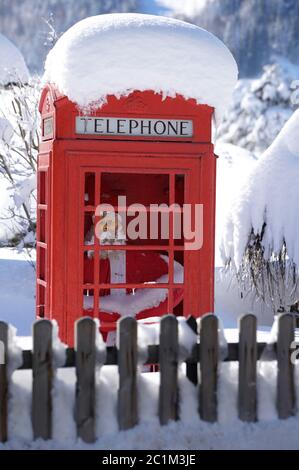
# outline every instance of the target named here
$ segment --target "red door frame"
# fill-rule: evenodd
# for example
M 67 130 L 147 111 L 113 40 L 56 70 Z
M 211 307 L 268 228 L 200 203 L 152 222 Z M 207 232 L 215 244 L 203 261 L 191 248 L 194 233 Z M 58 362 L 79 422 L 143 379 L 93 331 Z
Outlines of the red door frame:
M 68 261 L 67 272 L 67 307 L 65 314 L 68 319 L 67 324 L 67 336 L 71 337 L 74 332 L 68 329 L 82 314 L 82 283 L 83 271 L 82 242 L 83 224 L 82 220 L 83 204 L 83 184 L 81 176 L 82 171 L 99 171 L 107 173 L 112 172 L 123 173 L 121 172 L 148 173 L 185 174 L 185 203 L 193 202 L 194 187 L 200 166 L 200 160 L 177 155 L 177 167 L 174 160 L 169 168 L 170 156 L 166 155 L 156 158 L 131 154 L 126 154 L 126 167 L 120 166 L 123 157 L 115 159 L 115 165 L 110 165 L 113 160 L 109 154 L 95 153 L 93 156 L 102 166 L 86 164 L 90 159 L 90 152 L 66 152 L 65 158 L 68 166 L 67 174 L 69 175 L 67 205 L 69 209 L 67 214 L 67 225 L 68 229 L 67 238 Z M 184 286 L 188 280 L 188 273 L 194 269 L 193 265 L 197 257 L 196 267 L 200 271 L 200 254 L 193 252 L 193 256 L 187 256 L 184 265 L 185 275 Z M 192 309 L 190 299 L 194 305 L 194 296 L 189 295 L 184 303 L 184 312 L 186 316 Z M 173 246 L 170 242 L 170 266 L 173 267 Z M 173 269 L 169 270 L 169 284 L 172 284 Z M 96 175 L 96 187 L 99 194 L 100 182 Z M 95 294 L 94 303 L 98 305 L 98 296 Z M 81 187 L 80 191 L 74 193 L 73 188 Z M 98 254 L 95 253 L 95 265 L 98 260 Z M 149 157 L 151 166 L 149 169 Z M 172 304 L 168 307 L 172 310 Z M 96 205 L 100 201 L 95 201 Z
M 78 219 L 80 211 L 80 168 L 89 167 L 116 171 L 122 167 L 124 171 L 135 172 L 138 165 L 146 174 L 150 171 L 157 173 L 162 171 L 183 173 L 190 171 L 190 184 L 186 186 L 186 202 L 204 203 L 204 245 L 200 251 L 186 251 L 184 255 L 185 274 L 184 283 L 187 288 L 184 295 L 185 315 L 192 314 L 198 316 L 213 310 L 214 230 L 214 220 L 215 188 L 213 179 L 216 169 L 216 161 L 211 144 L 169 143 L 121 142 L 88 142 L 88 151 L 85 141 L 75 141 L 61 140 L 54 142 L 51 185 L 52 202 L 51 207 L 51 251 L 49 263 L 52 268 L 50 272 L 50 300 L 49 317 L 58 319 L 62 336 L 69 344 L 73 344 L 73 323 L 82 314 L 78 307 L 81 302 L 80 281 L 78 272 L 80 249 L 78 252 L 79 240 L 79 231 L 75 229 L 71 234 L 71 227 L 78 227 Z M 205 177 L 212 174 L 212 179 Z

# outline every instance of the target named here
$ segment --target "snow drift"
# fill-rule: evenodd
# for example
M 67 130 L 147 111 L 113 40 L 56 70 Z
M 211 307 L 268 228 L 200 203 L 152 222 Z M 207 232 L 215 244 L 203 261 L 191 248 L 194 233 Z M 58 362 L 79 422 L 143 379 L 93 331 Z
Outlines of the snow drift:
M 111 14 L 89 17 L 79 22 L 62 35 L 48 55 L 45 66 L 44 80 L 56 85 L 60 91 L 82 108 L 97 106 L 105 101 L 107 95 L 126 95 L 135 90 L 143 91 L 150 89 L 167 96 L 183 95 L 186 99 L 193 98 L 199 103 L 209 105 L 215 108 L 218 122 L 229 102 L 238 76 L 237 66 L 231 53 L 223 43 L 210 33 L 196 26 L 174 19 L 150 15 L 134 14 Z
M 1 34 L 0 35 L 0 85 L 4 86 L 10 83 L 15 82 L 27 83 L 29 79 L 29 73 L 23 57 L 21 53 L 14 44 Z
M 241 189 L 248 174 L 253 168 L 257 162 L 255 155 L 247 150 L 232 144 L 220 142 L 215 145 L 215 152 L 219 157 L 217 161 L 217 178 L 216 201 L 216 223 L 215 266 L 219 267 L 223 266 L 223 261 L 221 255 L 221 251 L 222 245 L 221 241 L 226 225 L 226 221 L 232 202 Z
M 223 254 L 226 259 L 231 258 L 237 267 L 241 264 L 243 255 L 252 229 L 255 234 L 263 234 L 261 242 L 264 250 L 264 259 L 270 259 L 273 255 L 278 255 L 284 242 L 287 249 L 288 256 L 298 267 L 299 263 L 299 221 L 297 215 L 298 210 L 299 190 L 297 181 L 299 172 L 299 110 L 297 110 L 288 121 L 270 147 L 266 150 L 252 170 L 248 174 L 245 182 L 236 196 L 226 219 L 224 236 L 222 242 Z

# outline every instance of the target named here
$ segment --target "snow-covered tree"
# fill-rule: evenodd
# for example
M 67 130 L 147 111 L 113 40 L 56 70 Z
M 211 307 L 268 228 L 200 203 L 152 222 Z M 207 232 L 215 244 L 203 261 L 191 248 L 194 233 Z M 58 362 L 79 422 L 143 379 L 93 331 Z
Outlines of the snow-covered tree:
M 10 242 L 14 243 L 33 244 L 35 231 L 35 209 L 36 167 L 39 138 L 39 122 L 38 109 L 39 85 L 37 81 L 31 80 L 28 85 L 14 84 L 4 90 L 0 90 L 0 114 L 3 125 L 0 129 L 0 173 L 7 180 L 10 197 L 10 201 L 6 211 L 0 215 L 2 220 L 6 220 L 14 234 Z
M 284 62 L 265 66 L 261 77 L 253 80 L 240 80 L 235 90 L 232 103 L 226 114 L 222 123 L 218 130 L 218 137 L 222 141 L 235 144 L 252 151 L 259 153 L 263 152 L 273 141 L 283 126 L 293 113 L 295 104 L 292 99 L 294 91 L 292 85 L 295 79 L 299 77 L 299 68 L 293 66 Z
M 15 45 L 3 35 L 0 33 L 0 86 L 5 87 L 10 85 L 13 83 L 17 83 L 19 82 L 23 84 L 27 83 L 29 79 L 29 72 L 27 68 L 26 64 L 22 55 Z
M 291 117 L 272 144 L 259 159 L 248 175 L 244 183 L 235 196 L 223 228 L 222 255 L 226 262 L 235 268 L 239 282 L 245 292 L 252 290 L 265 302 L 271 305 L 276 312 L 281 307 L 286 311 L 299 297 L 299 279 L 298 275 L 299 259 L 299 226 L 298 211 L 299 189 L 297 181 L 299 172 L 299 146 L 298 142 L 299 128 L 299 109 Z
M 36 179 L 35 175 L 39 140 L 39 117 L 38 113 L 39 81 L 35 79 L 29 79 L 29 74 L 24 61 L 20 53 L 14 45 L 1 36 L 0 41 L 0 56 L 5 57 L 5 64 L 0 71 L 0 169 L 1 189 L 7 193 L 2 195 L 6 205 L 1 207 L 0 222 L 2 227 L 0 235 L 2 243 L 10 243 L 33 244 L 35 231 L 35 197 Z

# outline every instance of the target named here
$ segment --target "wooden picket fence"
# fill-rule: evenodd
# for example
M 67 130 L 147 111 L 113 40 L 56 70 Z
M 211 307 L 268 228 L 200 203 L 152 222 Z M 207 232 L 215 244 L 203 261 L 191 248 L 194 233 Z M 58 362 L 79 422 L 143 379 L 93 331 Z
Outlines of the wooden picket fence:
M 76 383 L 74 416 L 77 428 L 77 435 L 86 442 L 93 442 L 95 438 L 95 369 L 99 358 L 96 347 L 96 323 L 90 318 L 85 317 L 77 321 L 75 331 L 75 349 L 67 349 L 65 367 L 76 367 Z M 41 320 L 34 323 L 33 330 L 33 351 L 23 351 L 23 364 L 20 369 L 32 369 L 32 422 L 34 438 L 52 439 L 52 387 L 54 367 L 53 363 L 52 324 L 49 320 Z M 186 375 L 198 388 L 198 412 L 202 420 L 209 422 L 217 422 L 217 384 L 219 360 L 218 320 L 215 315 L 208 314 L 201 319 L 199 332 L 200 342 L 194 346 L 191 355 L 186 361 Z M 132 318 L 124 318 L 119 321 L 119 349 L 106 347 L 106 356 L 104 364 L 117 364 L 119 372 L 118 406 L 117 411 L 119 427 L 122 431 L 138 424 L 138 408 L 137 375 L 138 371 L 137 322 Z M 161 425 L 167 424 L 171 420 L 179 420 L 179 393 L 178 372 L 179 356 L 178 321 L 174 315 L 166 315 L 161 320 L 159 345 L 148 346 L 147 364 L 159 364 L 160 378 L 159 401 L 157 407 Z M 257 362 L 265 348 L 266 343 L 257 343 L 256 335 L 257 321 L 254 315 L 248 314 L 241 317 L 239 327 L 239 343 L 228 343 L 228 354 L 224 361 L 239 361 L 238 400 L 238 409 L 239 417 L 242 421 L 251 422 L 257 421 Z M 277 364 L 277 409 L 280 420 L 296 414 L 296 402 L 294 376 L 294 366 L 290 360 L 290 346 L 294 338 L 295 323 L 293 315 L 289 313 L 278 316 L 278 337 L 275 349 Z M 7 375 L 7 357 L 8 325 L 0 321 L 0 340 L 5 344 L 6 364 L 0 366 L 0 442 L 7 441 L 7 405 L 9 393 L 9 381 Z M 187 321 L 190 327 L 197 333 L 197 323 L 191 316 Z

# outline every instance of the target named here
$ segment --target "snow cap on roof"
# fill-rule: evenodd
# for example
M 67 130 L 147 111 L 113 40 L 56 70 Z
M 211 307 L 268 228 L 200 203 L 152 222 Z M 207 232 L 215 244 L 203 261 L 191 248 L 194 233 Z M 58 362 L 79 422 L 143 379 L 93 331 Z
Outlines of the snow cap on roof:
M 61 92 L 82 108 L 98 105 L 105 102 L 107 95 L 124 96 L 135 90 L 152 90 L 165 96 L 183 95 L 186 99 L 193 98 L 199 103 L 209 105 L 215 108 L 218 122 L 228 104 L 237 79 L 238 71 L 236 63 L 228 48 L 212 34 L 194 25 L 175 19 L 149 15 L 126 13 L 102 15 L 87 18 L 77 23 L 61 36 L 46 59 L 44 80 L 56 85 Z
M 9 84 L 15 82 L 27 83 L 29 79 L 29 73 L 23 57 L 21 53 L 13 43 L 0 33 L 0 85 L 4 86 Z

